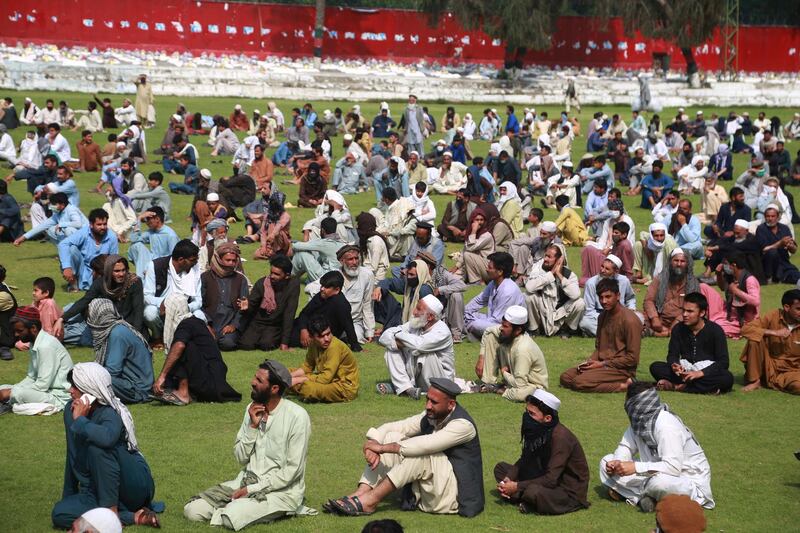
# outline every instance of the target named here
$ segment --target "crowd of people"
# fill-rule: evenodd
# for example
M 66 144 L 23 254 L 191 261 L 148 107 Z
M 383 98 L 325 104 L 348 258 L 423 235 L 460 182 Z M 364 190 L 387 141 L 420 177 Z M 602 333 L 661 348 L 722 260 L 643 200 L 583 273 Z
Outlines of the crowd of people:
M 524 513 L 561 514 L 588 508 L 589 467 L 578 437 L 558 421 L 562 405 L 535 337 L 595 336 L 595 349 L 557 379 L 562 388 L 583 392 L 623 392 L 630 424 L 615 451 L 600 460 L 599 474 L 611 497 L 653 512 L 662 501 L 686 513 L 714 507 L 709 462 L 689 427 L 660 400 L 659 391 L 725 395 L 734 388 L 726 338 L 744 338 L 744 392 L 763 387 L 800 395 L 800 289 L 786 287 L 779 309 L 761 312 L 761 287 L 768 283 L 797 285 L 794 199 L 786 187 L 800 180 L 800 159 L 793 164 L 783 144 L 800 137 L 800 114 L 784 127 L 778 118 L 750 120 L 748 114 L 689 118 L 681 108 L 671 122 L 634 112 L 629 127 L 620 116 L 595 113 L 585 132 L 587 154 L 576 157 L 582 125 L 566 111 L 551 120 L 545 112 L 486 109 L 479 121 L 450 107 L 438 123 L 413 94 L 397 121 L 385 101 L 371 122 L 357 106 L 317 114 L 311 102 L 285 116 L 274 103 L 250 116 L 238 104 L 228 117 L 193 114 L 179 104 L 158 147 L 148 154 L 144 131 L 155 123 L 152 91 L 144 74 L 137 79 L 137 98 L 114 110 L 109 99 L 89 103 L 86 113 L 27 100 L 19 113 L 7 97 L 0 118 L 0 157 L 15 169 L 0 186 L 1 247 L 39 239 L 54 245 L 67 291 L 83 294 L 63 310 L 56 302 L 56 282 L 48 276 L 34 280 L 31 306 L 20 305 L 4 279 L 15 273 L 0 266 L 0 360 L 28 351 L 29 374 L 17 384 L 0 386 L 0 413 L 36 414 L 63 411 L 68 443 L 63 499 L 53 508 L 53 525 L 67 529 L 95 508 L 111 508 L 123 524 L 159 525 L 153 479 L 141 453 L 127 404 L 155 401 L 171 405 L 242 400 L 228 383 L 223 351 L 306 349 L 304 364 L 292 369 L 271 358 L 257 368 L 234 450 L 242 471 L 233 479 L 198 493 L 183 509 L 187 519 L 237 529 L 287 516 L 315 514 L 303 501 L 310 418 L 298 402 L 349 402 L 362 392 L 357 352 L 372 341 L 384 349 L 387 379 L 374 392 L 425 401 L 425 412 L 369 430 L 363 451 L 367 464 L 353 493 L 325 502 L 324 511 L 347 516 L 369 515 L 386 496 L 400 489 L 403 509 L 474 517 L 484 509 L 482 456 L 477 423 L 457 400 L 460 394 L 493 394 L 524 405 L 521 455 L 515 463 L 499 462 L 494 469 L 498 493 Z M 636 381 L 642 337 L 669 338 L 664 360 L 650 365 L 651 382 Z M 275 169 L 300 188 L 296 206 L 314 210 L 298 241 L 292 239 L 290 206 Z M 101 175 L 94 191 L 107 195 L 106 205 L 83 214 L 75 172 Z M 190 236 L 172 230 L 172 195 L 192 195 Z M 211 158 L 231 157 L 231 175 L 217 180 L 200 163 L 196 139 L 211 148 Z M 454 344 L 475 343 L 475 376 L 456 376 Z M 244 274 L 242 245 L 257 243 L 252 259 L 270 262 L 265 275 L 253 281 Z M 638 233 L 622 199 L 637 195 L 654 222 Z M 11 181 L 24 181 L 31 196 L 26 232 L 20 203 L 7 190 Z M 91 346 L 96 362 L 74 365 L 64 345 Z M 350 211 L 347 195 L 374 194 L 377 206 L 357 214 Z M 82 131 L 76 158 L 60 132 L 64 127 Z M 730 153 L 749 153 L 749 167 L 735 176 Z M 164 170 L 143 175 L 139 167 L 155 154 Z M 7 129 L 36 127 L 15 147 Z M 121 128 L 102 149 L 92 135 Z M 580 247 L 580 267 L 569 265 L 567 247 Z M 448 195 L 445 212 L 438 216 L 432 194 Z M 474 153 L 475 140 L 491 141 L 485 157 Z M 167 355 L 161 371 L 153 366 L 153 350 Z M 453 243 L 452 268 L 445 267 L 446 243 Z M 480 293 L 465 302 L 466 287 L 480 285 Z M 344 154 L 334 158 L 334 139 L 340 135 Z M 646 292 L 638 308 L 634 285 Z M 240 222 L 244 230 L 237 239 L 230 232 Z M 688 197 L 700 193 L 699 210 Z M 300 310 L 300 290 L 310 297 Z

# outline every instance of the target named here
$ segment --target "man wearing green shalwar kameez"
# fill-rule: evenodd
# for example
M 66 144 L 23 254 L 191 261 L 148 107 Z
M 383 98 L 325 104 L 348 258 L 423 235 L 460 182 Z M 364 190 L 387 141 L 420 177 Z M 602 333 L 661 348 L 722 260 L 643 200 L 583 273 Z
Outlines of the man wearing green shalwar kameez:
M 306 456 L 310 434 L 310 419 L 305 409 L 281 397 L 293 379 L 285 366 L 275 360 L 268 360 L 260 365 L 252 381 L 252 401 L 248 407 L 234 445 L 234 454 L 242 469 L 236 478 L 210 488 L 194 497 L 184 508 L 184 514 L 190 521 L 209 521 L 211 526 L 221 526 L 238 531 L 251 524 L 269 522 L 286 516 L 316 514 L 314 510 L 304 506 Z

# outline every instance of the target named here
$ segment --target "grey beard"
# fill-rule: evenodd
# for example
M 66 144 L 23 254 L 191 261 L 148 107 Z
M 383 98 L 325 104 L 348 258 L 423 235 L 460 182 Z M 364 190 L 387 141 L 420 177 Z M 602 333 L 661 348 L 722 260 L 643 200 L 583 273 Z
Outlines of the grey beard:
M 684 280 L 686 277 L 686 271 L 681 268 L 674 269 L 670 268 L 669 272 L 669 276 L 670 282 L 676 282 Z
M 348 277 L 353 278 L 357 277 L 359 273 L 359 268 L 357 267 L 353 269 L 348 269 L 350 268 L 343 267 L 344 272 Z
M 410 328 L 416 329 L 420 329 L 424 328 L 427 323 L 427 318 L 424 316 L 412 316 L 408 322 Z

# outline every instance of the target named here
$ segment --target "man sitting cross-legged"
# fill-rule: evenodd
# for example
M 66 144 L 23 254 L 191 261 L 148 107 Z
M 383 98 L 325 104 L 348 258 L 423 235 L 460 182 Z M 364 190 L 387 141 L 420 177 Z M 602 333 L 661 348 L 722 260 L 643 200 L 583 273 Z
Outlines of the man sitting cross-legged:
M 277 361 L 267 360 L 259 366 L 251 383 L 253 400 L 247 407 L 234 446 L 234 455 L 242 469 L 234 479 L 214 486 L 194 496 L 184 507 L 184 516 L 191 521 L 200 521 L 238 531 L 252 524 L 267 523 L 288 516 L 309 514 L 314 511 L 304 506 L 306 456 L 311 429 L 309 416 L 301 406 L 282 398 L 286 389 L 291 386 L 292 378 L 287 368 Z
M 497 489 L 501 496 L 510 502 L 519 505 L 520 513 L 563 514 L 588 508 L 587 492 L 589 480 L 589 469 L 582 446 L 574 434 L 559 421 L 560 400 L 549 392 L 539 389 L 526 398 L 526 411 L 523 415 L 521 430 L 523 445 L 520 458 L 514 465 L 500 461 L 494 468 L 494 476 L 498 483 Z
M 723 329 L 716 323 L 708 320 L 708 301 L 703 294 L 696 292 L 685 295 L 683 305 L 683 320 L 672 328 L 666 362 L 658 361 L 651 363 L 650 372 L 657 381 L 657 389 L 662 390 L 695 393 L 725 393 L 731 390 L 734 378 L 728 369 L 729 361 L 726 337 Z
M 173 340 L 162 369 L 153 386 L 153 394 L 156 399 L 164 403 L 181 406 L 189 404 L 195 399 L 201 402 L 217 402 L 240 401 L 242 396 L 227 383 L 227 367 L 222 357 L 213 328 L 200 319 L 188 313 L 180 322 L 174 333 Z
M 603 309 L 599 317 L 594 351 L 588 359 L 576 367 L 569 369 L 562 374 L 560 380 L 563 387 L 583 392 L 624 392 L 635 376 L 639 360 L 641 340 L 641 322 L 635 313 L 621 304 L 618 282 L 613 277 L 598 281 L 596 292 Z
M 715 506 L 710 484 L 711 472 L 706 455 L 691 430 L 661 401 L 657 392 L 650 383 L 636 382 L 629 387 L 626 394 L 625 407 L 630 423 L 614 453 L 607 455 L 600 460 L 600 478 L 602 483 L 609 488 L 609 496 L 615 500 L 624 500 L 646 512 L 653 512 L 657 501 L 669 494 L 684 494 L 708 510 Z
M 399 396 L 404 395 L 413 399 L 419 399 L 421 393 L 428 391 L 433 378 L 445 377 L 452 380 L 455 376 L 455 365 L 452 335 L 448 327 L 441 319 L 443 308 L 441 301 L 433 295 L 429 294 L 417 302 L 408 321 L 404 324 L 386 329 L 377 342 L 386 349 L 385 358 L 392 383 L 379 383 L 377 389 L 380 394 L 388 394 L 395 393 Z
M 290 371 L 292 378 L 292 386 L 290 391 L 306 401 L 339 402 L 351 401 L 357 396 L 359 385 L 359 368 L 350 348 L 343 342 L 332 335 L 329 321 L 325 315 L 316 315 L 309 320 L 308 329 L 311 339 L 304 363 L 298 368 Z
M 484 506 L 484 496 L 481 447 L 475 423 L 465 409 L 455 399 L 461 391 L 457 384 L 446 378 L 433 378 L 428 392 L 425 412 L 369 430 L 363 449 L 367 463 L 355 493 L 336 500 L 330 500 L 323 506 L 326 511 L 348 516 L 373 513 L 379 503 L 397 489 L 402 489 L 402 508 L 436 514 L 458 514 L 465 517 L 472 517 L 482 513 Z
M 0 385 L 0 415 L 10 412 L 14 405 L 39 404 L 36 408 L 37 412 L 45 411 L 51 413 L 62 409 L 69 400 L 69 384 L 67 380 L 67 374 L 73 367 L 70 355 L 58 339 L 43 330 L 38 309 L 32 305 L 17 308 L 10 321 L 14 335 L 19 343 L 27 343 L 30 360 L 26 377 L 15 385 Z
M 762 316 L 744 325 L 741 336 L 748 340 L 740 358 L 745 367 L 743 392 L 750 392 L 763 387 L 800 395 L 800 309 L 800 289 L 791 289 L 783 294 L 780 308 L 767 312 Z
M 512 401 L 522 401 L 536 390 L 548 388 L 548 375 L 544 356 L 539 347 L 526 331 L 528 320 L 527 310 L 521 306 L 510 306 L 506 312 L 500 325 L 488 328 L 482 336 L 480 354 L 475 370 L 477 375 L 483 382 L 479 392 L 495 392 Z

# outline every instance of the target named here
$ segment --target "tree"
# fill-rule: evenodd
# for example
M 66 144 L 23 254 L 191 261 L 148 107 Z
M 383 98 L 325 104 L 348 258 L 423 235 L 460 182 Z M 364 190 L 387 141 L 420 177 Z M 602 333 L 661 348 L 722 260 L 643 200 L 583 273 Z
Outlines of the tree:
M 621 2 L 614 0 L 596 0 L 593 13 L 602 18 L 607 19 L 613 16 L 621 16 L 626 33 L 631 34 L 638 30 L 645 37 L 662 39 L 674 43 L 679 47 L 686 60 L 687 66 L 687 76 L 697 72 L 697 65 L 694 59 L 692 47 L 700 45 L 712 37 L 715 29 L 724 23 L 728 0 L 625 0 Z
M 481 30 L 492 38 L 502 39 L 506 43 L 507 57 L 515 56 L 519 59 L 527 47 L 542 51 L 548 49 L 553 45 L 551 39 L 558 17 L 569 11 L 568 0 L 506 0 L 502 1 L 482 0 L 418 0 L 418 9 L 428 14 L 430 26 L 435 26 L 445 13 L 452 13 L 460 24 L 469 31 Z

